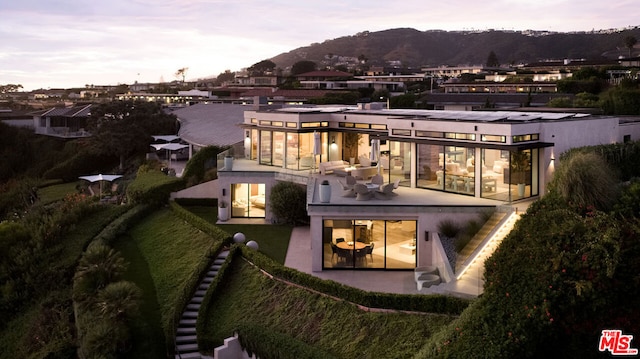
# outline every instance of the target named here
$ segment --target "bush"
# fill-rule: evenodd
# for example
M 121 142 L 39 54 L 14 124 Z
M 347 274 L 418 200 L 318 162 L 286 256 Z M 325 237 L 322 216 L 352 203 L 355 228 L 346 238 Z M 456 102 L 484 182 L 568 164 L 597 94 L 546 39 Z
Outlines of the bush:
M 460 225 L 451 220 L 442 220 L 438 225 L 438 232 L 449 238 L 455 238 L 461 230 L 461 229 Z
M 212 180 L 217 178 L 217 167 L 216 169 L 217 160 L 216 155 L 225 149 L 217 146 L 208 146 L 196 152 L 186 165 L 183 176 L 188 186 L 192 186 L 201 183 L 205 181 Z
M 272 187 L 269 205 L 273 215 L 276 219 L 278 223 L 289 224 L 293 225 L 310 223 L 306 208 L 306 190 L 303 186 L 290 182 L 279 182 Z
M 549 186 L 566 200 L 570 204 L 575 207 L 585 209 L 592 206 L 601 210 L 605 210 L 609 209 L 617 198 L 617 180 L 613 173 L 614 172 L 603 158 L 594 152 L 571 152 L 566 155 L 563 155 L 560 162 L 557 167 L 552 181 Z
M 148 204 L 152 206 L 159 206 L 167 203 L 170 193 L 178 190 L 183 187 L 183 181 L 178 178 L 168 176 L 158 171 L 150 171 L 148 172 L 139 172 L 135 180 L 127 187 L 127 199 L 133 204 Z

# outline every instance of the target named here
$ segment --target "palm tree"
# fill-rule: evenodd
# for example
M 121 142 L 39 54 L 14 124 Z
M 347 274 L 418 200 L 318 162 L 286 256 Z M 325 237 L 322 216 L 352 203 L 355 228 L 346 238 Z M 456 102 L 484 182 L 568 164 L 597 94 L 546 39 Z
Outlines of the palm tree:
M 87 249 L 80 260 L 76 271 L 74 283 L 74 291 L 77 294 L 90 294 L 119 278 L 127 270 L 127 264 L 120 254 L 120 253 L 106 245 L 93 242 Z
M 131 282 L 127 281 L 119 281 L 108 285 L 98 293 L 96 304 L 98 311 L 103 317 L 117 321 L 122 321 L 135 316 L 138 312 L 139 307 L 141 303 L 142 293 L 141 289 Z
M 637 42 L 637 39 L 633 36 L 629 35 L 624 38 L 624 42 L 629 51 L 629 53 L 628 57 L 631 57 L 632 51 Z

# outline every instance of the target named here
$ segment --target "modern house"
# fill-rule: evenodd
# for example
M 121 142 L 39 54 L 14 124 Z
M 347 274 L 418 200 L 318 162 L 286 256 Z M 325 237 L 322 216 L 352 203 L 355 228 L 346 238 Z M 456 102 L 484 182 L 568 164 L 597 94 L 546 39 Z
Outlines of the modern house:
M 602 116 L 578 113 L 499 111 L 444 111 L 385 109 L 381 103 L 355 106 L 296 107 L 245 111 L 243 124 L 244 151 L 234 151 L 233 158 L 219 159 L 218 199 L 231 205 L 230 218 L 261 218 L 268 222 L 275 220 L 268 206 L 271 188 L 277 181 L 291 181 L 307 186 L 307 208 L 310 219 L 311 244 L 308 255 L 314 271 L 343 268 L 353 269 L 408 270 L 428 266 L 439 267 L 441 276 L 447 260 L 438 233 L 438 225 L 445 219 L 460 223 L 477 218 L 480 212 L 492 209 L 502 213 L 510 212 L 512 204 L 543 195 L 554 171 L 555 162 L 560 154 L 573 147 L 620 142 L 640 139 L 640 118 Z M 398 187 L 382 195 L 354 195 L 345 184 L 348 175 L 377 192 L 380 187 L 369 184 L 371 176 L 380 173 L 384 182 Z M 353 247 L 346 255 L 335 249 L 342 241 Z M 321 184 L 325 179 L 330 184 L 327 192 Z
M 57 137 L 72 138 L 87 137 L 91 135 L 86 131 L 87 121 L 90 114 L 91 104 L 86 105 L 79 105 L 71 107 L 59 108 L 53 108 L 33 113 L 33 125 L 36 134 L 48 135 Z

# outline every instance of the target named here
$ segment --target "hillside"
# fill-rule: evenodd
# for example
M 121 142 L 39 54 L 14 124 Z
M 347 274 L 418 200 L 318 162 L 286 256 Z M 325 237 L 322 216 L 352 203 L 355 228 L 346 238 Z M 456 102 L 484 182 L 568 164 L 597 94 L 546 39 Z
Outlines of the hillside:
M 629 35 L 640 39 L 640 26 L 618 32 L 560 33 L 499 31 L 469 32 L 458 32 L 434 30 L 420 31 L 409 28 L 393 29 L 375 32 L 366 31 L 350 36 L 346 36 L 300 48 L 278 55 L 271 59 L 279 67 L 284 69 L 301 60 L 310 60 L 320 64 L 327 64 L 327 55 L 351 57 L 356 58 L 364 54 L 369 65 L 383 65 L 388 61 L 401 61 L 403 67 L 410 67 L 450 65 L 477 65 L 484 64 L 490 51 L 494 51 L 500 61 L 504 64 L 528 63 L 548 59 L 582 58 L 587 59 L 614 59 L 621 55 L 628 56 L 628 50 L 624 44 L 624 38 Z M 640 49 L 636 48 L 634 55 L 638 55 Z

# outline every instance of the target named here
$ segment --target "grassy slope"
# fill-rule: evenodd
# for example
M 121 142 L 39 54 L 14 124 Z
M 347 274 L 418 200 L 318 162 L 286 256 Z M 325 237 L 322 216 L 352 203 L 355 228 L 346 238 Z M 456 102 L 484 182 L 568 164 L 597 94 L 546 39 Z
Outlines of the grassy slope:
M 101 210 L 90 214 L 82 219 L 60 242 L 52 246 L 47 252 L 48 253 L 46 266 L 52 271 L 51 275 L 45 272 L 40 275 L 55 278 L 57 290 L 71 290 L 71 278 L 66 278 L 66 281 L 59 281 L 57 273 L 61 271 L 73 271 L 84 248 L 99 231 L 118 215 L 123 213 L 125 207 L 103 206 Z M 21 357 L 20 352 L 24 351 L 20 346 L 29 340 L 26 336 L 29 329 L 38 320 L 37 315 L 39 303 L 34 303 L 20 312 L 0 334 L 0 358 L 12 358 Z M 39 302 L 42 298 L 33 298 Z M 44 349 L 49 344 L 43 344 Z M 34 347 L 31 351 L 38 351 Z M 52 327 L 56 326 L 51 322 Z
M 130 245 L 120 247 L 126 250 L 125 257 L 129 260 L 145 260 L 145 264 L 137 263 L 138 269 L 149 273 L 150 278 L 153 282 L 153 286 L 144 278 L 147 274 L 141 275 L 142 286 L 148 289 L 155 288 L 156 296 L 156 301 L 159 305 L 157 315 L 165 330 L 172 328 L 173 313 L 177 299 L 181 295 L 184 282 L 206 253 L 212 242 L 209 237 L 176 217 L 167 209 L 163 209 L 154 213 L 132 229 L 129 233 L 137 248 L 126 248 Z
M 235 327 L 241 323 L 253 323 L 291 336 L 332 353 L 338 357 L 349 358 L 363 357 L 372 358 L 391 358 L 410 357 L 424 345 L 430 337 L 452 321 L 456 317 L 444 315 L 366 312 L 349 303 L 338 301 L 294 287 L 270 280 L 255 269 L 242 261 L 235 261 L 229 280 L 223 285 L 222 294 L 215 296 L 211 306 L 212 312 L 208 313 L 206 326 L 210 331 L 201 335 L 208 337 L 213 347 L 222 344 L 223 339 L 232 335 Z

